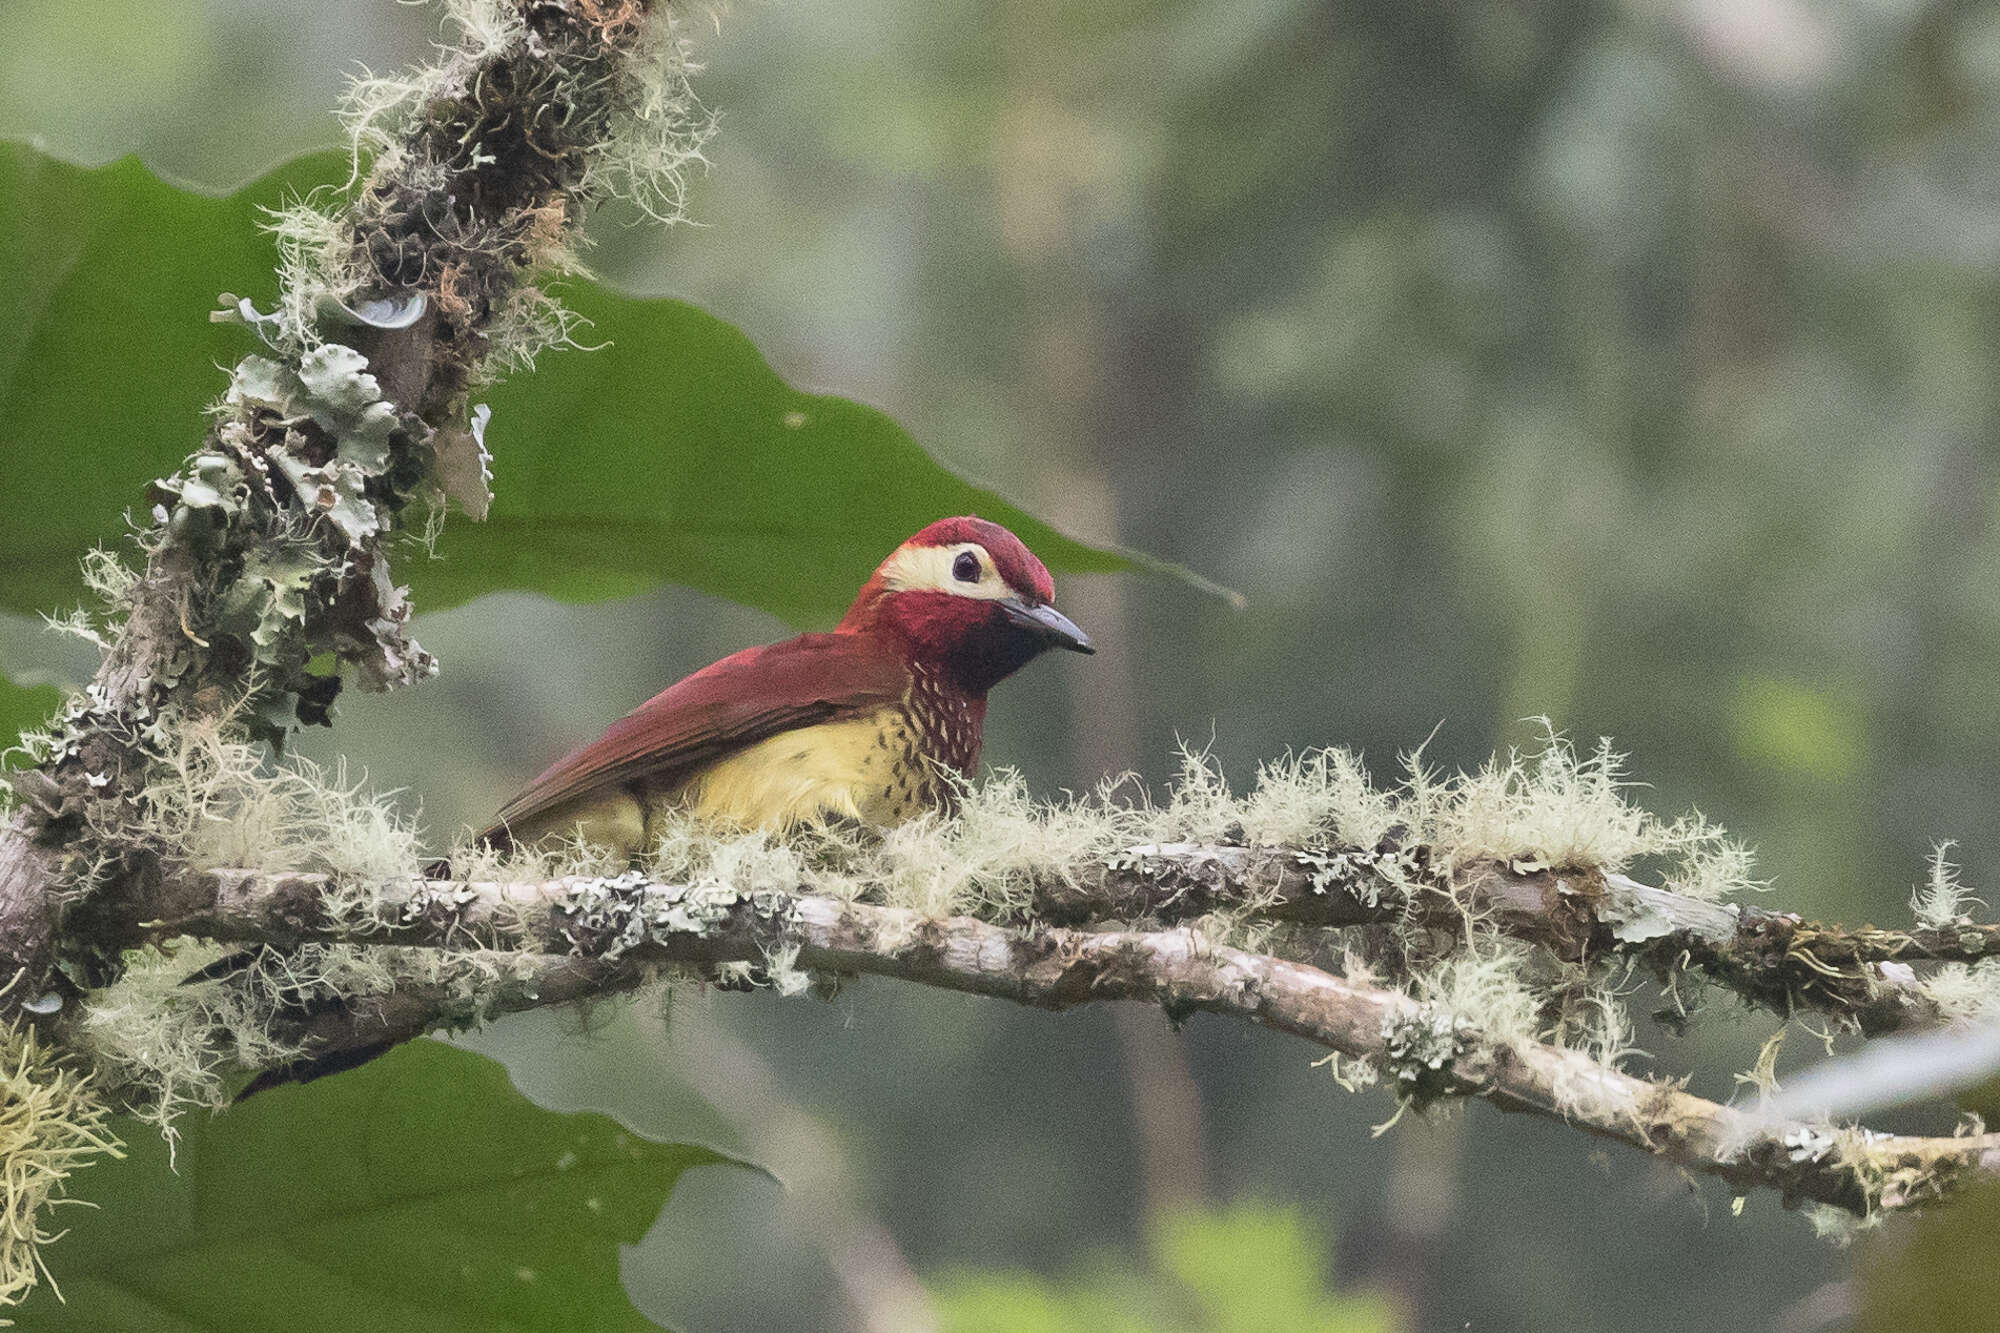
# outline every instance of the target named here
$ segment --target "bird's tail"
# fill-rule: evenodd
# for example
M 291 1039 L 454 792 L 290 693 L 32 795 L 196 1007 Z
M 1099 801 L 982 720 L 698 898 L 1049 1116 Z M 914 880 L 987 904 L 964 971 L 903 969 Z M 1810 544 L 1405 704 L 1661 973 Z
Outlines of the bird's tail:
M 364 1046 L 346 1049 L 319 1056 L 302 1057 L 260 1072 L 235 1095 L 234 1102 L 239 1104 L 260 1093 L 292 1083 L 306 1083 L 358 1067 L 386 1053 L 399 1043 L 394 1040 L 386 1040 Z

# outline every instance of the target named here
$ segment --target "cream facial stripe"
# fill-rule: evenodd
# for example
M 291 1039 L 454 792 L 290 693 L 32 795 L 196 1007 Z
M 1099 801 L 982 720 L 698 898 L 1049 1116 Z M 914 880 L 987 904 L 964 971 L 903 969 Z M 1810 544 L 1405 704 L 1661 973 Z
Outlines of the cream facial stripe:
M 932 591 L 985 600 L 1001 600 L 1021 595 L 1004 581 L 986 549 L 978 543 L 967 542 L 948 546 L 905 546 L 892 555 L 881 570 L 888 591 Z M 979 574 L 976 581 L 959 580 L 952 570 L 961 554 L 971 553 L 978 560 Z

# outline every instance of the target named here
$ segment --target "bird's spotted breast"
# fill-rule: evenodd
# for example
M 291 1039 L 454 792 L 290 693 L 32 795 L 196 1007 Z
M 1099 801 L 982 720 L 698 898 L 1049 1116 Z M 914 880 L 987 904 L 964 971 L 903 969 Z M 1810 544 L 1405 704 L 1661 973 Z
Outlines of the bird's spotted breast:
M 983 698 L 969 695 L 936 673 L 920 665 L 912 670 L 912 684 L 906 699 L 906 709 L 918 735 L 918 747 L 933 763 L 969 777 L 976 769 L 981 748 L 985 702 Z

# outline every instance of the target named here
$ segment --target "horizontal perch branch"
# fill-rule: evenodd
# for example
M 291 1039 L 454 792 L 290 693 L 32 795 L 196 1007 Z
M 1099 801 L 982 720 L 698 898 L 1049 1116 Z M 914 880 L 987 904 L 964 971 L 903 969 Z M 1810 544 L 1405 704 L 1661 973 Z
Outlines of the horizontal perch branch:
M 1495 933 L 1545 948 L 1566 961 L 1614 954 L 1650 963 L 1664 976 L 1694 965 L 1717 984 L 1782 1014 L 1818 1012 L 1870 1035 L 1939 1023 L 1943 1015 L 1910 981 L 1913 962 L 1971 961 L 2000 954 L 2000 927 L 1972 924 L 1898 931 L 1825 925 L 1747 905 L 1706 901 L 1597 871 L 1521 870 L 1492 861 L 1475 861 L 1450 876 L 1412 877 L 1407 853 L 1381 850 L 1329 852 L 1174 842 L 1135 847 L 1097 864 L 1034 877 L 1034 919 L 1061 926 L 1115 921 L 1170 924 L 1246 907 L 1258 919 L 1329 928 L 1400 922 L 1462 936 L 1469 918 Z M 306 943 L 329 925 L 324 904 L 335 883 L 326 875 L 302 873 L 262 876 L 226 869 L 194 875 L 163 889 L 149 916 L 169 933 L 236 938 L 208 914 L 248 893 L 265 914 L 261 941 Z M 406 927 L 377 925 L 376 943 L 391 943 Z M 1397 872 L 1384 867 L 1390 857 L 1404 858 Z
M 665 884 L 638 873 L 523 883 L 411 881 L 357 907 L 329 913 L 326 882 L 320 876 L 219 871 L 185 886 L 174 913 L 150 926 L 160 934 L 191 930 L 226 941 L 367 944 L 414 948 L 510 951 L 510 981 L 489 995 L 488 1012 L 560 1003 L 632 987 L 654 966 L 673 965 L 724 978 L 747 965 L 786 974 L 878 975 L 1055 1010 L 1102 999 L 1155 1002 L 1177 1017 L 1200 1010 L 1257 1022 L 1375 1066 L 1411 1101 L 1468 1096 L 1571 1123 L 1746 1190 L 1755 1187 L 1861 1214 L 1924 1202 L 1976 1175 L 2000 1174 L 2000 1135 L 1925 1139 L 1801 1124 L 1778 1124 L 1618 1070 L 1584 1052 L 1539 1042 L 1493 1039 L 1459 1016 L 1405 995 L 1288 960 L 1212 943 L 1188 929 L 1093 931 L 1043 925 L 1014 928 L 966 917 L 935 918 L 907 909 L 778 892 L 740 893 L 720 883 Z M 363 1001 L 303 1022 L 298 1032 L 318 1058 L 365 1055 L 438 1024 L 451 998 L 418 990 Z

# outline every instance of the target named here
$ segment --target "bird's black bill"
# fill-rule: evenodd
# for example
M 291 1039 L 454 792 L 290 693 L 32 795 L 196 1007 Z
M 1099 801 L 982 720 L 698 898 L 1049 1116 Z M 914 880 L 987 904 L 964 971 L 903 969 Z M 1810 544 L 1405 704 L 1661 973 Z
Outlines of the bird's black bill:
M 1039 634 L 1049 645 L 1087 654 L 1094 653 L 1094 646 L 1088 636 L 1068 618 L 1049 605 L 1031 605 L 1016 599 L 1007 599 L 1000 603 L 1012 624 Z

